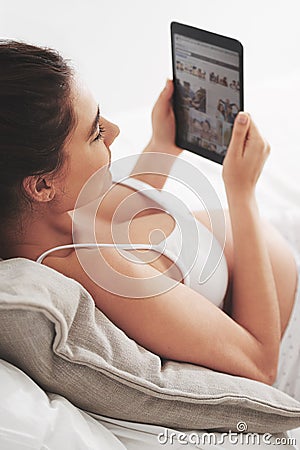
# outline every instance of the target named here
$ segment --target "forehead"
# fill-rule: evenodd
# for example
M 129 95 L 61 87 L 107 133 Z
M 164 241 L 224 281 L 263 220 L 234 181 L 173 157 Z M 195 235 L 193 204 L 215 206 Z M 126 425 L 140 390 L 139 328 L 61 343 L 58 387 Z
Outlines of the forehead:
M 91 128 L 93 122 L 94 122 L 97 111 L 98 106 L 93 95 L 89 89 L 86 85 L 80 78 L 76 77 L 73 82 L 72 87 L 72 99 L 73 107 L 77 122 L 74 134 L 74 136 L 85 138 L 87 137 Z

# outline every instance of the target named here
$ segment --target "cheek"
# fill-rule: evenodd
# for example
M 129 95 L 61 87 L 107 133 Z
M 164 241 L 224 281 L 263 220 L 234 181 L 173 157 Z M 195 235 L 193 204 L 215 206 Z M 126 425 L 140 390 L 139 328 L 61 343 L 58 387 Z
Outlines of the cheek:
M 100 141 L 99 143 L 95 144 L 95 152 L 91 155 L 89 160 L 86 165 L 82 164 L 76 181 L 76 202 L 80 206 L 96 199 L 104 194 L 111 185 L 111 178 L 109 170 L 110 154 L 104 143 Z
M 72 159 L 71 163 L 68 167 L 66 174 L 61 181 L 61 195 L 57 194 L 63 210 L 71 210 L 78 207 L 79 203 L 86 204 L 96 199 L 103 194 L 109 184 L 110 174 L 109 170 L 110 154 L 103 142 L 100 141 L 85 149 L 81 148 L 77 153 L 77 157 Z
M 82 157 L 77 161 L 76 168 L 77 176 L 81 181 L 84 177 L 86 180 L 87 181 L 89 177 L 93 176 L 94 172 L 99 172 L 99 180 L 107 170 L 110 162 L 110 153 L 102 140 L 97 142 L 93 143 L 87 151 L 83 153 Z
M 111 156 L 110 151 L 105 142 L 101 141 L 100 140 L 98 144 L 97 142 L 97 149 L 95 149 L 95 152 L 93 156 L 94 157 L 93 162 L 94 168 L 95 166 L 95 171 L 99 170 L 100 173 L 103 174 L 108 170 L 110 163 Z

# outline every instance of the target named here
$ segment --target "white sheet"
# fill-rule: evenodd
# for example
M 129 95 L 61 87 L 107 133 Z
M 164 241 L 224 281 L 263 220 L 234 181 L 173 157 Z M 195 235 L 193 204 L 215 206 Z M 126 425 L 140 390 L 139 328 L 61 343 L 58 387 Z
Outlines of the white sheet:
M 0 450 L 7 450 L 89 450 L 93 449 L 110 450 L 125 450 L 126 448 L 112 433 L 86 413 L 78 409 L 60 395 L 48 395 L 21 371 L 3 360 L 0 361 Z

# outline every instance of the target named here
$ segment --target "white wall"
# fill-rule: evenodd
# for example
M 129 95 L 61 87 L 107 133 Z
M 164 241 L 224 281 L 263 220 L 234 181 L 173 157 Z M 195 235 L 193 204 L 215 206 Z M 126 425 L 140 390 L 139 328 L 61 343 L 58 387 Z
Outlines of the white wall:
M 99 98 L 103 109 L 108 113 L 138 107 L 151 105 L 167 76 L 171 76 L 169 23 L 175 20 L 237 38 L 245 45 L 245 88 L 246 106 L 248 101 L 247 90 L 256 84 L 300 67 L 300 55 L 299 51 L 300 35 L 298 8 L 299 0 L 159 0 L 51 0 L 47 1 L 41 0 L 0 0 L 0 32 L 3 37 L 10 37 L 45 45 L 53 46 L 75 61 Z

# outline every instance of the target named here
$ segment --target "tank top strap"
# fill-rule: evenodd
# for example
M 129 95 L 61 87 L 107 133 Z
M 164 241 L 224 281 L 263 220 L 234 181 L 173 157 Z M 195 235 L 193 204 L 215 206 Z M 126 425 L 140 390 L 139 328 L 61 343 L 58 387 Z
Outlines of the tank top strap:
M 85 249 L 106 248 L 108 247 L 113 248 L 117 248 L 123 250 L 151 250 L 160 251 L 159 245 L 145 244 L 141 244 L 115 243 L 111 244 L 105 243 L 95 243 L 97 242 L 92 243 L 72 243 L 51 248 L 41 254 L 36 260 L 37 263 L 41 264 L 45 257 L 54 252 L 64 249 L 72 249 L 70 248 L 79 249 Z

